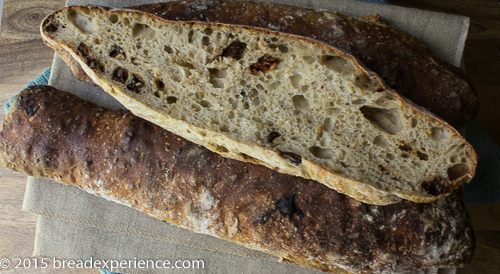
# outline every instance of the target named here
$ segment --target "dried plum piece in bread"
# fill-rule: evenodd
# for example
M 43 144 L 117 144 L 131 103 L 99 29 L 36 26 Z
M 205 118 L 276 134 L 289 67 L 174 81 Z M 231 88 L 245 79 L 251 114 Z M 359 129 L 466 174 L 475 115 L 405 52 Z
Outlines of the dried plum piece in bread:
M 280 173 L 261 166 L 225 158 L 175 135 L 124 110 L 104 108 L 48 86 L 35 86 L 26 89 L 17 96 L 0 129 L 0 165 L 15 171 L 80 187 L 88 192 L 134 208 L 153 217 L 199 233 L 203 233 L 271 254 L 291 262 L 333 273 L 341 273 L 346 270 L 356 273 L 402 273 L 411 270 L 460 267 L 471 261 L 474 248 L 474 234 L 460 194 L 456 192 L 430 203 L 413 203 L 408 201 L 386 206 L 364 204 L 313 181 Z
M 430 202 L 451 192 L 473 177 L 477 158 L 472 148 L 451 126 L 412 104 L 387 87 L 380 77 L 367 69 L 353 56 L 315 40 L 259 28 L 209 23 L 170 21 L 142 12 L 127 10 L 109 10 L 98 7 L 74 6 L 56 11 L 45 19 L 41 27 L 43 40 L 51 47 L 69 52 L 93 80 L 135 114 L 153 122 L 191 141 L 204 146 L 226 157 L 264 165 L 280 172 L 315 180 L 363 202 L 381 205 L 394 203 L 406 199 L 417 202 Z
M 313 10 L 290 6 L 256 1 L 186 0 L 135 6 L 129 8 L 154 14 L 168 20 L 199 21 L 233 24 L 269 28 L 277 31 L 309 37 L 332 45 L 359 58 L 366 66 L 381 76 L 396 91 L 417 104 L 429 110 L 456 128 L 460 128 L 475 116 L 479 106 L 476 91 L 462 70 L 441 60 L 426 48 L 424 44 L 413 36 L 388 25 L 382 25 L 379 16 L 369 16 L 358 19 L 333 12 Z M 77 78 L 92 84 L 91 79 L 73 62 L 62 52 Z

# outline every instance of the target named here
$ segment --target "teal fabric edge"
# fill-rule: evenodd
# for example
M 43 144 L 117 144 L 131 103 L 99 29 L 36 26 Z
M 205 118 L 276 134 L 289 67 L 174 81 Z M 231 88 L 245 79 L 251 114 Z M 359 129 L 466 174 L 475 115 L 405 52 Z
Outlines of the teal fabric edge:
M 36 85 L 47 85 L 50 75 L 51 67 L 48 67 L 43 73 L 39 75 L 32 81 L 27 84 L 26 87 L 28 87 Z M 4 106 L 5 113 L 7 113 L 8 112 L 13 101 L 17 94 L 10 98 Z

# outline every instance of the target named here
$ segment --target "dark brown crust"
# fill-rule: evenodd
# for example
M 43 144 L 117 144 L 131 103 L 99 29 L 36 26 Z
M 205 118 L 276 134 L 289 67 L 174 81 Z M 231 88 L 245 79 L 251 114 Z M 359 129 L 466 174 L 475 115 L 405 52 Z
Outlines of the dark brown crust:
M 9 169 L 38 177 L 43 177 L 78 186 L 86 190 L 129 205 L 152 216 L 198 232 L 202 232 L 270 253 L 299 264 L 333 272 L 337 264 L 354 272 L 398 271 L 436 267 L 462 266 L 470 261 L 474 247 L 474 235 L 460 195 L 456 193 L 428 204 L 419 204 L 406 201 L 388 206 L 377 206 L 361 203 L 313 181 L 282 174 L 260 166 L 224 158 L 206 149 L 178 137 L 124 110 L 109 110 L 84 101 L 72 95 L 44 86 L 36 86 L 24 90 L 13 103 L 0 132 L 0 164 Z
M 386 25 L 378 23 L 379 17 L 370 17 L 364 20 L 357 19 L 339 14 L 260 2 L 208 0 L 190 0 L 184 1 L 135 6 L 130 8 L 154 14 L 168 20 L 216 22 L 268 28 L 287 33 L 310 37 L 329 44 L 357 57 L 371 70 L 380 75 L 391 87 L 410 100 L 432 112 L 457 128 L 462 126 L 476 115 L 478 108 L 477 94 L 462 70 L 438 59 L 419 41 L 413 36 Z M 86 74 L 78 74 L 77 78 L 88 81 Z

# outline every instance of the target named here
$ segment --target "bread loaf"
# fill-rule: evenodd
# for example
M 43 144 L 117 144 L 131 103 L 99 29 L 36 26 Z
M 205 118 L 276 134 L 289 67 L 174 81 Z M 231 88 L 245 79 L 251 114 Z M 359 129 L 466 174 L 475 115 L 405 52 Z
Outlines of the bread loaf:
M 459 192 L 426 204 L 403 201 L 395 205 L 378 206 L 361 203 L 313 181 L 279 173 L 261 166 L 228 159 L 179 137 L 124 110 L 109 110 L 82 100 L 75 96 L 46 86 L 29 87 L 17 96 L 1 127 L 0 136 L 0 166 L 36 177 L 49 178 L 59 182 L 77 186 L 89 192 L 134 208 L 153 217 L 196 232 L 210 235 L 278 256 L 284 260 L 330 272 L 345 270 L 357 273 L 395 273 L 415 269 L 460 267 L 470 261 L 474 247 L 474 235 Z
M 310 39 L 257 28 L 206 23 L 169 21 L 141 12 L 80 6 L 61 9 L 46 18 L 42 24 L 42 35 L 45 42 L 55 49 L 69 52 L 93 80 L 135 114 L 226 157 L 264 165 L 288 174 L 313 179 L 363 202 L 381 205 L 398 202 L 402 198 L 417 202 L 429 202 L 448 194 L 472 178 L 477 163 L 473 149 L 452 127 L 401 98 L 376 75 L 364 67 L 357 59 L 337 49 Z
M 396 91 L 417 104 L 429 110 L 455 127 L 460 128 L 477 114 L 478 102 L 476 92 L 463 71 L 441 60 L 430 52 L 417 38 L 382 23 L 379 18 L 372 16 L 369 20 L 352 18 L 341 14 L 324 11 L 318 11 L 262 2 L 243 1 L 201 0 L 188 0 L 136 6 L 129 8 L 145 11 L 169 20 L 217 22 L 222 23 L 261 27 L 312 38 L 332 45 L 359 58 L 366 66 L 381 76 Z M 77 78 L 87 82 L 92 82 L 76 62 L 72 62 L 69 53 L 61 51 L 60 55 L 69 63 Z

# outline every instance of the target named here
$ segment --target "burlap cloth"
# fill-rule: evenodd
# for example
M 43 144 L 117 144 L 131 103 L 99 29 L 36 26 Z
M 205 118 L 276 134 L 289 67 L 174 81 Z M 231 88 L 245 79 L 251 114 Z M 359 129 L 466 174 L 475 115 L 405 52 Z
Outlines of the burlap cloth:
M 276 257 L 242 247 L 210 236 L 193 233 L 154 219 L 135 210 L 87 193 L 75 187 L 64 185 L 48 180 L 29 178 L 22 210 L 39 215 L 36 233 L 34 256 L 82 261 L 97 260 L 125 260 L 135 262 L 142 260 L 169 260 L 171 268 L 177 260 L 181 260 L 188 269 L 179 269 L 151 267 L 145 269 L 138 266 L 134 267 L 112 268 L 118 272 L 137 273 L 142 272 L 159 273 L 180 271 L 184 273 L 320 273 L 320 272 L 299 267 L 289 263 L 279 263 Z M 434 52 L 443 59 L 457 66 L 460 64 L 469 24 L 469 19 L 465 17 L 399 7 L 346 0 L 331 1 L 309 0 L 272 0 L 268 2 L 291 4 L 301 6 L 331 10 L 355 16 L 362 16 L 376 13 L 381 14 L 385 21 L 418 37 Z M 56 56 L 53 63 L 49 84 L 55 87 L 75 94 L 85 99 L 113 108 L 122 108 L 119 103 L 99 89 L 75 80 L 67 66 Z M 158 0 L 130 0 L 126 1 L 84 0 L 68 0 L 68 5 L 81 4 L 92 4 L 116 7 L 158 2 Z M 454 273 L 456 270 L 440 270 L 439 273 Z M 437 273 L 436 269 L 426 273 Z

